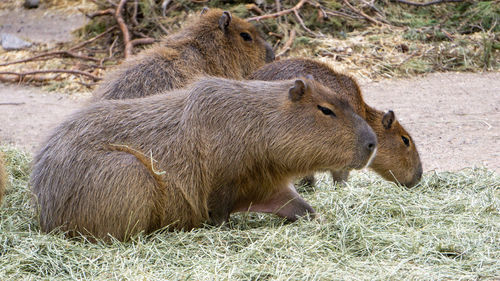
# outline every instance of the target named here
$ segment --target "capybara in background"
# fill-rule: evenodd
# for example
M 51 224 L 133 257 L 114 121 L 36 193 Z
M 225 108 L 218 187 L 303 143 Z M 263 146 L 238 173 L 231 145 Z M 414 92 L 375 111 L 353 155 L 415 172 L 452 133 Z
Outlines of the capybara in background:
M 266 63 L 274 60 L 274 54 L 270 45 L 262 39 L 255 27 L 246 21 L 236 17 L 232 17 L 229 12 L 216 9 L 211 9 L 200 15 L 198 19 L 178 32 L 167 37 L 153 47 L 143 51 L 124 63 L 104 78 L 94 95 L 94 100 L 107 99 L 123 99 L 149 96 L 168 90 L 184 87 L 191 80 L 201 75 L 205 75 L 236 79 L 242 79 Z
M 110 235 L 122 240 L 142 231 L 147 233 L 166 226 L 170 229 L 190 229 L 206 222 L 220 223 L 228 218 L 231 212 L 242 211 L 270 212 L 292 220 L 308 214 L 314 215 L 314 210 L 297 193 L 291 183 L 292 179 L 321 169 L 344 169 L 361 168 L 366 165 L 376 146 L 376 136 L 366 122 L 356 114 L 346 102 L 339 100 L 331 90 L 314 81 L 305 78 L 285 81 L 239 81 L 220 78 L 204 78 L 181 90 L 139 99 L 118 100 L 97 102 L 76 113 L 58 127 L 35 158 L 31 184 L 39 212 L 40 225 L 43 231 L 50 231 L 56 228 L 67 231 L 70 236 L 81 234 L 105 239 Z
M 2 205 L 3 199 L 5 193 L 7 181 L 7 177 L 6 173 L 5 168 L 4 156 L 2 152 L 0 152 L 0 206 Z
M 422 173 L 422 166 L 417 148 L 410 135 L 397 120 L 393 111 L 384 112 L 371 107 L 364 102 L 360 88 L 355 79 L 348 75 L 337 72 L 327 64 L 309 59 L 294 58 L 275 62 L 264 66 L 251 75 L 249 79 L 264 80 L 284 80 L 312 74 L 315 80 L 332 89 L 342 98 L 348 101 L 357 114 L 364 118 L 374 131 L 378 139 L 377 153 L 369 167 L 386 179 L 410 187 L 414 186 L 420 181 Z M 334 181 L 340 182 L 347 180 L 350 170 L 331 170 Z M 314 176 L 309 176 L 301 183 L 314 185 Z

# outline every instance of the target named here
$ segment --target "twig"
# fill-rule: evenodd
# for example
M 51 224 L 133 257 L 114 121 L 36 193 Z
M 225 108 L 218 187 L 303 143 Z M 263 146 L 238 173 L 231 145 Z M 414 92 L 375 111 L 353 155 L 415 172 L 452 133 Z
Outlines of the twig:
M 298 10 L 293 10 L 293 12 L 295 16 L 299 22 L 300 25 L 308 32 L 316 36 L 318 36 L 318 35 L 308 28 L 303 21 L 298 12 Z
M 139 24 L 137 20 L 138 4 L 138 0 L 134 0 L 133 10 L 133 14 L 131 19 L 133 24 L 135 25 L 133 26 L 139 26 Z
M 168 6 L 171 2 L 171 0 L 164 0 L 161 6 L 162 10 L 162 16 L 165 17 L 166 15 L 166 11 Z
M 384 24 L 374 19 L 366 14 L 362 11 L 357 9 L 351 5 L 348 1 L 349 0 L 343 0 L 344 3 L 351 9 L 355 12 L 361 15 L 368 20 L 373 23 L 377 25 L 384 25 Z
M 94 81 L 98 81 L 102 79 L 101 78 L 87 72 L 76 70 L 54 69 L 50 70 L 37 70 L 25 72 L 17 73 L 19 72 L 14 72 L 6 71 L 0 72 L 0 75 L 14 75 L 19 77 L 18 81 L 22 81 L 23 80 L 25 76 L 27 76 L 46 73 L 65 73 L 75 75 L 81 75 L 86 76 L 94 80 Z
M 285 54 L 291 47 L 292 46 L 296 36 L 296 32 L 295 29 L 292 29 L 290 32 L 289 38 L 285 43 L 283 46 L 282 50 L 275 56 L 278 57 L 279 57 Z
M 115 37 L 115 38 L 109 48 L 109 57 L 110 59 L 113 55 L 113 50 L 114 46 L 116 43 L 118 39 L 118 37 Z
M 277 12 L 279 13 L 281 10 L 281 5 L 280 0 L 275 0 L 276 9 L 276 13 Z M 278 17 L 278 24 L 281 24 L 281 17 Z
M 116 28 L 115 26 L 112 26 L 105 31 L 98 35 L 85 41 L 78 44 L 74 46 L 69 49 L 71 51 L 73 51 L 82 47 L 98 39 L 99 39 Z
M 54 52 L 49 52 L 34 56 L 29 58 L 11 62 L 4 63 L 0 64 L 0 66 L 5 66 L 33 61 L 37 59 L 55 56 L 61 56 L 59 55 L 66 56 L 76 58 L 84 59 L 86 60 L 99 61 L 99 59 L 94 58 L 82 55 L 75 54 L 69 51 L 52 51 Z
M 125 59 L 126 59 L 132 55 L 132 45 L 130 42 L 130 34 L 128 29 L 122 16 L 122 12 L 125 4 L 128 0 L 120 0 L 119 4 L 114 13 L 114 16 L 117 22 L 122 33 L 124 44 L 125 45 L 124 50 L 124 55 Z
M 308 32 L 314 35 L 315 36 L 322 36 L 320 35 L 315 33 L 307 27 L 300 16 L 299 11 L 305 3 L 308 3 L 314 6 L 317 6 L 313 3 L 312 3 L 308 0 L 300 0 L 294 7 L 273 13 L 250 18 L 247 19 L 247 21 L 259 21 L 263 19 L 274 18 L 293 13 L 300 25 Z
M 266 13 L 255 4 L 253 3 L 251 4 L 247 4 L 246 3 L 245 8 L 248 10 L 253 12 L 258 15 L 262 15 Z
M 109 15 L 113 15 L 115 11 L 113 9 L 109 8 L 109 9 L 98 11 L 90 14 L 86 14 L 84 13 L 87 18 L 92 19 L 99 16 Z
M 265 19 L 274 18 L 289 14 L 299 10 L 305 3 L 310 2 L 307 0 L 300 0 L 294 7 L 287 9 L 274 13 L 264 15 L 248 18 L 247 21 L 259 21 Z
M 454 3 L 463 2 L 465 1 L 463 0 L 436 0 L 424 3 L 414 2 L 403 0 L 391 0 L 391 1 L 409 5 L 418 6 L 420 7 L 433 5 L 437 4 L 448 3 L 456 2 Z

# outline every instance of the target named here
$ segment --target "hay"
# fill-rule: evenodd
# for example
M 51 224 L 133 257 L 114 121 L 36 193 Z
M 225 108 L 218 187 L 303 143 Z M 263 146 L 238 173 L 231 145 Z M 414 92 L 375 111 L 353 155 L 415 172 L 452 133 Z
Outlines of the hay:
M 132 242 L 107 244 L 65 239 L 61 234 L 41 234 L 36 218 L 30 208 L 27 185 L 30 157 L 23 152 L 9 147 L 0 147 L 7 155 L 10 186 L 0 214 L 0 280 L 36 279 L 159 279 L 168 280 L 187 279 L 191 280 L 248 279 L 297 280 L 316 279 L 327 280 L 338 279 L 347 280 L 470 279 L 491 280 L 500 278 L 500 175 L 484 169 L 468 169 L 451 173 L 432 172 L 425 174 L 421 184 L 412 189 L 407 189 L 382 180 L 370 173 L 356 173 L 345 187 L 332 186 L 329 178 L 324 175 L 320 177 L 319 186 L 315 191 L 304 195 L 320 214 L 319 220 L 288 223 L 270 215 L 242 214 L 232 216 L 230 225 L 217 228 L 209 226 L 189 232 L 156 233 L 148 237 L 138 235 Z

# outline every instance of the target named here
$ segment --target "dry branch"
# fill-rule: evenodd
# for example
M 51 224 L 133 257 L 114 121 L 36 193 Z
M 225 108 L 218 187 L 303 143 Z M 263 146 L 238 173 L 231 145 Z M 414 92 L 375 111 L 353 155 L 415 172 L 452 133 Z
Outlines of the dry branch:
M 9 79 L 4 76 L 16 76 L 18 77 L 17 82 L 20 82 L 24 80 L 24 77 L 38 74 L 53 73 L 63 73 L 75 75 L 82 75 L 90 78 L 95 81 L 97 81 L 101 80 L 101 78 L 87 72 L 76 70 L 54 69 L 50 70 L 36 70 L 24 72 L 18 72 L 4 71 L 0 71 L 0 75 L 1 79 Z
M 409 5 L 424 7 L 422 6 L 428 6 L 437 4 L 448 3 L 453 3 L 464 2 L 464 0 L 436 0 L 424 3 L 414 2 L 403 0 L 393 0 L 391 1 Z
M 110 8 L 105 10 L 99 11 L 89 14 L 84 14 L 90 19 L 92 19 L 99 16 L 109 15 L 113 15 L 114 14 L 114 10 Z
M 282 49 L 276 56 L 277 57 L 279 57 L 285 54 L 291 47 L 292 46 L 296 36 L 296 32 L 295 29 L 292 29 L 290 32 L 289 38 L 285 43 Z
M 278 12 L 264 15 L 255 17 L 248 18 L 247 20 L 250 21 L 259 21 L 265 19 L 274 18 L 278 17 L 292 13 L 294 13 L 300 9 L 304 4 L 310 2 L 307 0 L 301 0 L 293 7 L 288 9 L 282 10 Z
M 381 22 L 380 22 L 369 16 L 365 13 L 362 11 L 357 9 L 348 2 L 348 0 L 345 0 L 343 1 L 350 9 L 359 14 L 371 22 L 377 25 L 385 25 Z

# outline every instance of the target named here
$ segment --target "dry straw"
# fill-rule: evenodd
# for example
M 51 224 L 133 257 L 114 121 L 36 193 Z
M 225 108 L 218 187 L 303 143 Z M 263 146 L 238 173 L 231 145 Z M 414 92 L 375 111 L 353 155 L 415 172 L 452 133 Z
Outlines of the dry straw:
M 411 190 L 382 180 L 371 173 L 356 173 L 345 186 L 331 186 L 331 180 L 325 175 L 321 175 L 317 190 L 303 194 L 321 216 L 318 220 L 288 223 L 269 215 L 241 214 L 232 216 L 230 224 L 217 228 L 208 226 L 188 232 L 160 232 L 147 237 L 140 235 L 127 243 L 116 242 L 108 244 L 65 239 L 60 233 L 44 234 L 40 232 L 36 217 L 29 207 L 28 181 L 30 156 L 23 152 L 9 147 L 0 147 L 7 156 L 10 187 L 0 213 L 0 280 L 66 279 L 197 280 L 336 280 L 389 280 L 429 279 L 468 280 L 494 280 L 500 278 L 500 176 L 485 169 L 467 169 L 456 172 L 432 172 L 425 174 L 421 184 Z

